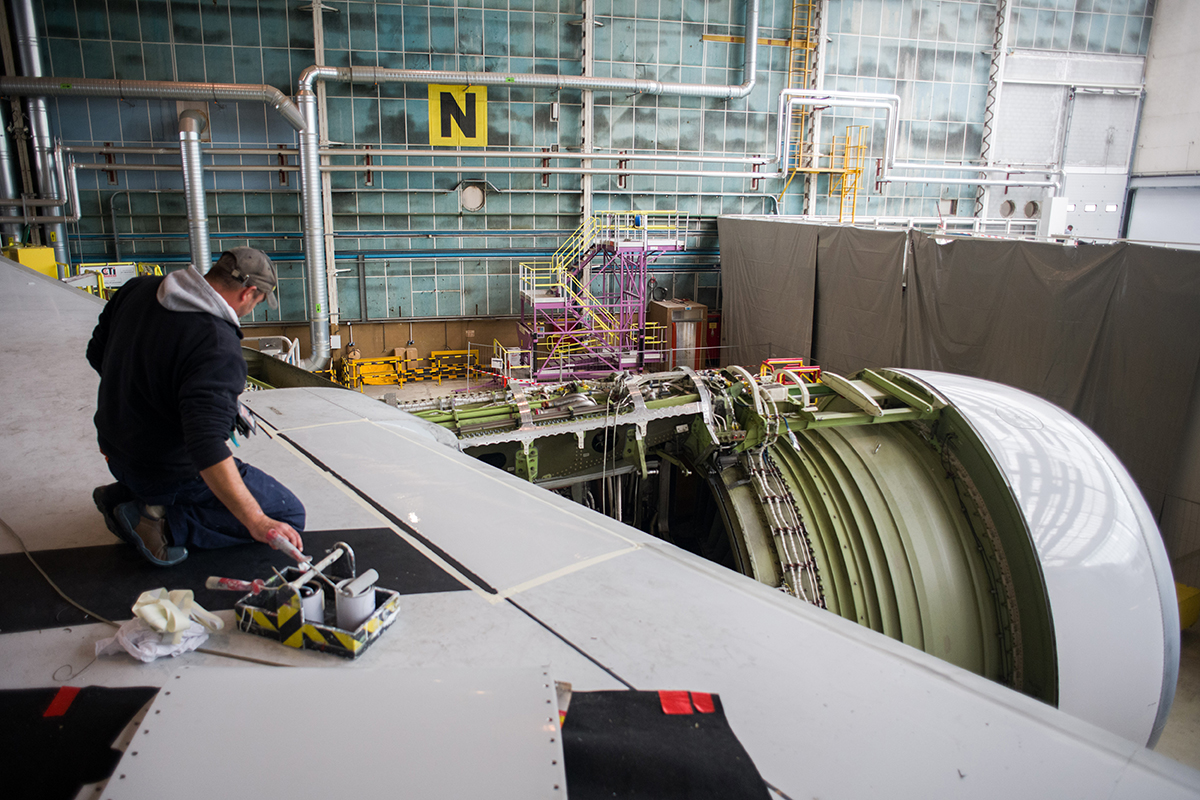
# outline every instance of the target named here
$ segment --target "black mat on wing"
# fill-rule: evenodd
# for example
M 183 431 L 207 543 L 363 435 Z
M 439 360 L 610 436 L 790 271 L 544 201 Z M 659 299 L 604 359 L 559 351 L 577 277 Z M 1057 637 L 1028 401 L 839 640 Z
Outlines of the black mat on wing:
M 10 690 L 0 691 L 0 772 L 4 794 L 13 798 L 36 798 L 50 800 L 75 798 L 81 787 L 108 778 L 122 755 L 110 746 L 132 718 L 158 691 L 153 687 L 108 688 L 92 686 L 82 688 L 58 716 L 43 716 L 59 696 L 61 688 Z
M 726 719 L 718 696 L 712 695 L 713 713 L 665 714 L 657 691 L 601 691 L 573 693 L 562 730 L 568 796 L 573 800 L 667 800 L 726 800 L 730 798 L 770 800 L 766 784 Z
M 250 580 L 272 576 L 272 566 L 280 569 L 296 563 L 280 552 L 258 543 L 215 550 L 190 550 L 188 559 L 175 567 L 163 568 L 149 564 L 129 545 L 120 543 L 106 546 L 34 551 L 34 558 L 65 593 L 81 605 L 108 619 L 119 621 L 131 618 L 130 608 L 141 592 L 158 588 L 194 590 L 197 603 L 211 611 L 232 609 L 242 593 L 206 590 L 203 583 L 211 575 Z M 372 568 L 380 574 L 378 585 L 404 595 L 453 591 L 467 588 L 389 529 L 359 529 L 355 530 L 303 532 L 305 552 L 318 559 L 340 540 L 353 548 L 359 573 Z M 0 555 L 0 633 L 68 626 L 93 621 L 60 597 L 22 553 Z

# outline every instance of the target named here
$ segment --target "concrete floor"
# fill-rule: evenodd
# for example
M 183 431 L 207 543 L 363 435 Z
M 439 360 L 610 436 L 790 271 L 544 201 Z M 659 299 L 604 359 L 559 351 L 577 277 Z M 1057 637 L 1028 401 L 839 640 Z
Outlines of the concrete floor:
M 1155 750 L 1193 768 L 1200 769 L 1200 623 L 1182 632 L 1179 677 L 1175 698 L 1165 729 Z M 439 384 L 435 381 L 410 382 L 403 386 L 363 386 L 362 393 L 382 400 L 386 394 L 395 393 L 399 402 L 437 398 L 469 390 L 466 380 L 451 380 Z M 489 385 L 483 386 L 471 385 L 472 390 L 492 390 L 500 387 Z

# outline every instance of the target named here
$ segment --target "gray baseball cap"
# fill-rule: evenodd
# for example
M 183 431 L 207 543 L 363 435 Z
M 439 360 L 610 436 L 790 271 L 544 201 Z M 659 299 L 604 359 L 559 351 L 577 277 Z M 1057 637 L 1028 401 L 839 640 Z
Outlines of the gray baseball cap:
M 248 286 L 252 285 L 265 293 L 269 308 L 278 309 L 277 285 L 278 281 L 276 269 L 265 253 L 254 248 L 242 246 L 225 251 L 234 258 L 235 262 L 230 276 Z

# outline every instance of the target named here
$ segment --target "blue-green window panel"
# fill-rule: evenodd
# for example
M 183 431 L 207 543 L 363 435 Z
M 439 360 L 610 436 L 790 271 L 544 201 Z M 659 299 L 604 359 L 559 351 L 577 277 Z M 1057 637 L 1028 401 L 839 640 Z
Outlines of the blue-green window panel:
M 489 275 L 486 280 L 486 306 L 488 315 L 503 315 L 515 313 L 519 310 L 519 302 L 515 300 L 515 276 L 510 275 Z
M 474 275 L 468 275 L 463 277 L 461 303 L 464 315 L 476 315 L 494 313 L 489 311 L 488 280 L 486 276 Z
M 365 283 L 365 294 L 367 302 L 366 319 L 384 319 L 389 317 L 387 283 L 385 277 L 373 276 L 368 264 L 367 275 L 364 279 Z
M 1153 7 L 1149 0 L 1109 3 L 1060 3 L 1053 0 L 1020 0 L 1014 3 L 1010 40 L 1014 46 L 1067 51 L 1135 55 L 1145 55 L 1148 44 Z
M 358 320 L 363 319 L 359 289 L 359 278 L 356 274 L 347 276 L 340 276 L 336 279 L 339 313 L 342 320 Z

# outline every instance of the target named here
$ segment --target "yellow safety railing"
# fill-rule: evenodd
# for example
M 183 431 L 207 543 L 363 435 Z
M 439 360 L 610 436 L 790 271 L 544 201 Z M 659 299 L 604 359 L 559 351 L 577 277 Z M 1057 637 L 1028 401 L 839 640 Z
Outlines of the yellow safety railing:
M 590 323 L 587 329 L 568 332 L 542 332 L 542 339 L 556 359 L 582 355 L 597 348 L 620 348 L 624 335 L 632 332 L 613 310 L 593 294 L 583 278 L 575 269 L 598 241 L 650 249 L 653 245 L 685 247 L 690 223 L 690 215 L 674 210 L 600 212 L 586 220 L 554 254 L 550 262 L 519 262 L 519 286 L 521 293 L 534 300 L 535 316 L 548 306 L 565 313 L 572 308 Z M 644 349 L 663 351 L 667 346 L 666 327 L 650 324 L 645 327 Z
M 865 158 L 867 125 L 847 126 L 845 139 L 841 143 L 840 151 L 835 136 L 834 163 L 840 158 L 841 164 L 841 171 L 830 186 L 830 195 L 837 194 L 839 198 L 839 222 L 854 222 L 856 215 L 856 202 Z
M 543 292 L 548 292 L 558 284 L 555 266 L 553 262 L 519 262 L 519 287 L 521 292 L 529 295 L 536 296 Z
M 618 341 L 619 320 L 572 274 L 559 268 L 551 262 L 519 262 L 519 278 L 522 291 L 541 295 L 561 298 L 564 306 L 574 305 L 583 313 L 589 314 L 610 344 L 614 344 Z
M 514 378 L 529 377 L 532 367 L 531 351 L 503 345 L 497 339 L 493 339 L 491 361 L 487 373 L 491 378 L 496 376 L 495 370 L 499 370 L 501 376 L 506 382 Z M 520 370 L 526 374 L 519 376 L 513 376 L 514 370 Z M 471 380 L 471 375 L 469 370 L 467 379 Z
M 581 225 L 554 254 L 552 263 L 560 273 L 568 270 L 594 243 L 597 223 L 597 216 L 585 220 Z
M 596 237 L 607 241 L 649 243 L 655 240 L 672 240 L 681 242 L 685 241 L 688 233 L 690 217 L 688 213 L 675 210 L 655 210 L 651 211 L 605 212 L 596 215 Z
M 645 326 L 645 343 L 648 349 L 661 349 L 665 347 L 667 342 L 667 326 L 661 323 L 647 322 Z

